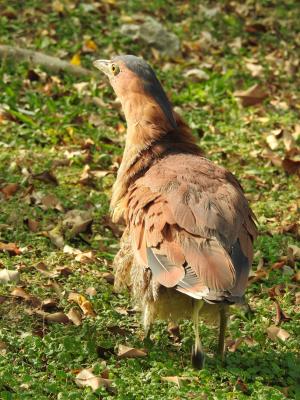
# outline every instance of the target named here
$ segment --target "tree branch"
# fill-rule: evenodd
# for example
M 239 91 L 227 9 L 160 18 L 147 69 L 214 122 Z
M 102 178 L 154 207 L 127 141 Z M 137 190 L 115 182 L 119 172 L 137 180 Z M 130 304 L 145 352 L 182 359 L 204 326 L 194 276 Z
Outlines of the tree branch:
M 11 46 L 5 45 L 0 45 L 0 58 L 5 59 L 10 59 L 14 61 L 26 61 L 34 65 L 40 65 L 52 72 L 58 73 L 56 72 L 64 71 L 76 76 L 94 76 L 95 74 L 91 71 L 85 68 L 73 65 L 68 62 L 52 56 L 49 56 L 40 52 L 33 51 Z

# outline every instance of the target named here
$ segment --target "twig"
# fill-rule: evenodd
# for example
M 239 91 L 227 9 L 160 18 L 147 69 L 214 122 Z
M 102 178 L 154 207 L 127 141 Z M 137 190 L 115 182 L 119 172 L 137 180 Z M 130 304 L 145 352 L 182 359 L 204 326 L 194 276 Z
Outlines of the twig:
M 49 71 L 57 73 L 57 72 L 64 71 L 72 74 L 76 76 L 92 76 L 95 74 L 93 72 L 85 68 L 73 65 L 68 62 L 55 57 L 44 54 L 43 53 L 11 46 L 5 45 L 0 45 L 0 58 L 5 59 L 11 59 L 15 61 L 19 60 L 26 61 L 34 65 L 39 65 L 43 66 L 49 70 Z

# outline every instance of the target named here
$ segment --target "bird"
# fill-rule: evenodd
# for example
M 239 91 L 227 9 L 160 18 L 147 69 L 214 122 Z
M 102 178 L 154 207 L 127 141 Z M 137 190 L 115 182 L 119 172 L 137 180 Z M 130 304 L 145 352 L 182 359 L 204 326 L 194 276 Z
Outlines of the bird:
M 129 288 L 134 300 L 142 311 L 142 321 L 147 338 L 155 320 L 160 319 L 176 322 L 186 318 L 192 320 L 195 338 L 191 354 L 191 361 L 194 368 L 200 369 L 204 367 L 205 355 L 199 332 L 200 319 L 219 324 L 217 355 L 224 362 L 226 329 L 230 305 L 243 303 L 249 273 L 253 258 L 253 244 L 257 234 L 257 225 L 255 216 L 251 209 L 240 184 L 233 174 L 205 157 L 190 129 L 183 119 L 174 109 L 152 67 L 143 58 L 132 55 L 119 55 L 109 60 L 94 60 L 93 65 L 106 75 L 122 107 L 127 126 L 124 152 L 112 191 L 111 203 L 112 221 L 125 223 L 125 228 L 120 243 L 120 249 L 114 258 L 115 286 L 117 290 Z

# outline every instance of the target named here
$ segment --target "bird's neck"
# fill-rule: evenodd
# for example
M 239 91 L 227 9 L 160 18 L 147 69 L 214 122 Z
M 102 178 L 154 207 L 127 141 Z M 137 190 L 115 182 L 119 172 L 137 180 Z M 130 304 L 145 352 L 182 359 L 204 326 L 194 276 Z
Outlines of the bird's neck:
M 121 101 L 127 124 L 126 143 L 122 160 L 113 189 L 111 204 L 111 208 L 113 212 L 113 219 L 117 222 L 123 215 L 125 207 L 127 189 L 136 179 L 144 174 L 149 169 L 151 165 L 164 156 L 171 153 L 184 153 L 201 154 L 199 147 L 195 144 L 195 140 L 189 128 L 175 112 L 174 116 L 177 126 L 175 129 L 159 106 L 148 99 L 141 98 L 134 103 L 129 101 Z

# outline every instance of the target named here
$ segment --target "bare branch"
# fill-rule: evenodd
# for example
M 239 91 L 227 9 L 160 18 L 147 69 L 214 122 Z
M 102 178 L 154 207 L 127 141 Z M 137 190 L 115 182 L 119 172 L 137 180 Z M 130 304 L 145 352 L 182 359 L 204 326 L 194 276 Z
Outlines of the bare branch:
M 43 53 L 11 46 L 4 45 L 0 45 L 0 58 L 5 59 L 11 59 L 15 61 L 26 61 L 34 65 L 40 65 L 48 69 L 49 71 L 57 73 L 57 72 L 64 71 L 76 76 L 94 76 L 95 74 L 91 71 L 85 68 L 73 65 L 68 62 L 55 57 L 44 54 Z

